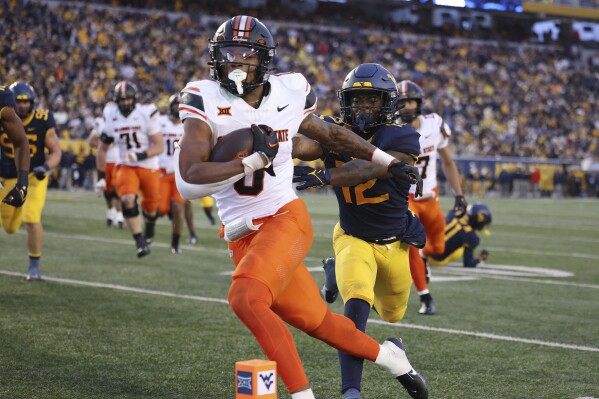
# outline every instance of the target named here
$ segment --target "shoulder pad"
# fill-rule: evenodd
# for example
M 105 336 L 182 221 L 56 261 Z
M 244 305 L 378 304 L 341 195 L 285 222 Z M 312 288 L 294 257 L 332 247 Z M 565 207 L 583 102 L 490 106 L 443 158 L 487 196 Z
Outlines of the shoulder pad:
M 341 118 L 333 116 L 323 115 L 318 115 L 318 117 L 322 120 L 330 123 L 335 124 L 342 126 L 344 126 L 344 124 Z
M 290 89 L 299 91 L 300 89 L 307 94 L 310 90 L 310 86 L 303 74 L 299 73 L 289 72 L 277 74 L 271 76 L 278 80 L 281 84 Z

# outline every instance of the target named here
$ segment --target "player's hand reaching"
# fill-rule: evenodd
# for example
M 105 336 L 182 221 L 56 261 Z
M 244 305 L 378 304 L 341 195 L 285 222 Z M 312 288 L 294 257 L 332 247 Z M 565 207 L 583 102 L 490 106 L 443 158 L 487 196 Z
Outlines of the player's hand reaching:
M 479 255 L 479 259 L 482 261 L 486 261 L 487 260 L 489 256 L 489 252 L 485 249 L 482 249 Z
M 19 174 L 16 185 L 12 188 L 2 200 L 2 202 L 17 208 L 22 206 L 24 203 L 27 195 L 28 185 L 28 173 L 22 170 Z
M 409 180 L 412 185 L 416 184 L 416 190 L 414 196 L 417 198 L 423 195 L 423 181 L 421 177 L 417 167 L 409 165 L 404 162 L 399 161 L 391 164 L 388 168 L 388 172 L 392 174 L 395 177 L 402 180 Z
M 455 201 L 453 209 L 455 216 L 459 218 L 463 216 L 466 213 L 467 209 L 467 202 L 464 196 L 462 195 L 459 195 L 455 196 Z
M 294 166 L 294 172 L 293 183 L 301 183 L 295 188 L 300 191 L 312 187 L 321 187 L 330 184 L 330 174 L 327 169 L 315 169 L 311 167 L 307 166 Z
M 262 155 L 266 162 L 264 167 L 271 176 L 274 176 L 274 170 L 272 166 L 272 162 L 277 154 L 279 149 L 279 145 L 276 133 L 269 126 L 261 124 L 261 125 L 252 124 L 251 129 L 254 137 L 253 148 L 253 153 L 258 153 Z

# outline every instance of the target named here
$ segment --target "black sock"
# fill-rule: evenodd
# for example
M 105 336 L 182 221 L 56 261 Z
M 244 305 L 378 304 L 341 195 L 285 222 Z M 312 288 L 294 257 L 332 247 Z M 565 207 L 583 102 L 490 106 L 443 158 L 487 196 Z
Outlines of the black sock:
M 178 248 L 179 246 L 180 235 L 178 234 L 174 234 L 173 232 L 172 236 L 171 245 L 172 248 Z

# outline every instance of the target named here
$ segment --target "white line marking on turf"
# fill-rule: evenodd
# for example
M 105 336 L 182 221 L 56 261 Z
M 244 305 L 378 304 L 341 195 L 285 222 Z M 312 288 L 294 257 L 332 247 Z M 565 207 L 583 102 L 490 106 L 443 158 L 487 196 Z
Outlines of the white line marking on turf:
M 228 301 L 224 299 L 178 294 L 160 291 L 150 290 L 139 288 L 119 285 L 85 281 L 61 278 L 47 276 L 43 276 L 43 281 L 50 281 L 67 284 L 87 286 L 97 288 L 105 288 L 129 292 L 139 293 L 158 296 L 171 297 L 201 301 L 210 302 L 214 302 L 228 304 Z M 25 278 L 26 275 L 22 273 L 0 270 L 0 274 Z M 30 284 L 35 284 L 38 282 L 34 282 Z
M 481 333 L 470 331 L 425 326 L 406 323 L 391 323 L 380 320 L 373 319 L 369 319 L 367 323 L 385 325 L 404 328 L 408 328 L 427 331 L 442 332 L 452 334 L 472 336 L 476 337 L 515 342 L 533 344 L 544 346 L 592 352 L 599 352 L 599 348 L 567 344 L 551 342 L 500 335 L 488 333 Z
M 131 246 L 133 241 L 122 239 L 115 239 L 95 236 L 73 235 L 49 232 L 44 233 L 46 237 L 61 238 L 72 240 L 92 241 Z M 569 286 L 573 286 L 583 288 L 599 288 L 599 286 L 587 284 L 582 284 L 570 282 L 557 282 L 542 280 L 536 280 L 520 278 L 511 278 L 496 276 L 486 275 L 481 277 L 506 280 L 549 284 Z M 200 246 L 183 245 L 181 246 L 185 251 L 200 252 L 213 252 L 225 254 L 228 256 L 228 249 L 208 248 Z M 170 244 L 155 242 L 151 246 L 170 249 Z M 315 257 L 306 257 L 304 261 L 311 262 L 319 262 L 323 259 Z M 16 233 L 19 234 L 26 234 L 22 230 Z M 463 268 L 457 268 L 463 270 L 456 273 L 464 273 Z
M 479 333 L 470 331 L 441 328 L 405 323 L 390 323 L 374 319 L 369 319 L 368 322 L 372 324 L 386 325 L 390 326 L 445 333 L 472 336 L 490 339 L 532 344 L 551 347 L 592 352 L 599 352 L 599 348 L 543 341 L 508 336 L 504 336 L 488 333 Z M 61 278 L 44 276 L 44 280 L 67 284 L 87 286 L 95 288 L 105 288 L 123 291 L 151 295 L 187 299 L 198 301 L 228 304 L 227 300 L 223 299 L 189 295 L 177 294 L 168 292 L 158 291 L 126 286 Z M 0 275 L 6 275 L 24 278 L 26 274 L 9 271 L 0 270 Z
M 450 263 L 446 266 L 444 266 L 446 269 L 460 271 L 465 274 L 471 274 L 478 275 L 482 274 L 515 276 L 532 277 L 570 277 L 575 274 L 570 272 L 554 269 L 514 265 L 494 264 L 487 264 L 474 268 L 465 268 L 459 264 Z

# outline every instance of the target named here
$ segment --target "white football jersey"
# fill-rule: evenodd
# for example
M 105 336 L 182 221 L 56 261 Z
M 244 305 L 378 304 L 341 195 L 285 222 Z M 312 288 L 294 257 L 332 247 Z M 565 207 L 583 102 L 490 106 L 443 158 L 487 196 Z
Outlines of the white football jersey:
M 444 133 L 443 122 L 442 118 L 435 113 L 425 115 L 421 115 L 417 118 L 420 120 L 420 127 L 418 130 L 420 137 L 419 141 L 421 149 L 417 166 L 423 180 L 423 195 L 430 193 L 437 187 L 437 150 L 444 148 L 448 145 L 448 140 L 449 132 Z M 409 193 L 414 194 L 416 186 L 412 185 Z
M 119 152 L 118 148 L 115 143 L 109 145 L 106 156 L 106 163 L 113 163 L 113 164 L 117 162 L 119 158 Z M 105 123 L 104 118 L 100 117 L 96 117 L 94 120 L 94 127 L 90 134 L 100 137 L 100 136 L 104 129 Z M 106 107 L 110 104 L 117 106 L 113 103 L 109 103 Z
M 270 89 L 258 109 L 249 106 L 245 101 L 222 88 L 218 82 L 206 80 L 189 82 L 181 94 L 180 119 L 197 118 L 207 123 L 212 128 L 212 147 L 218 139 L 237 129 L 249 128 L 251 124 L 261 124 L 268 125 L 276 132 L 279 143 L 279 149 L 273 163 L 276 176 L 271 176 L 263 170 L 256 171 L 254 174 L 241 179 L 232 185 L 214 194 L 218 206 L 220 219 L 226 224 L 242 216 L 257 218 L 273 215 L 279 209 L 297 197 L 292 185 L 293 171 L 294 166 L 291 155 L 292 149 L 292 140 L 304 118 L 315 110 L 317 101 L 308 82 L 302 74 L 296 73 L 278 74 L 269 77 Z
M 161 133 L 157 121 L 158 111 L 155 105 L 151 104 L 136 104 L 135 109 L 126 117 L 122 115 L 117 106 L 104 108 L 104 120 L 105 122 L 104 131 L 108 136 L 112 137 L 119 150 L 119 157 L 116 164 L 122 165 L 135 166 L 155 170 L 159 168 L 159 161 L 158 157 L 152 157 L 136 162 L 127 162 L 125 156 L 128 151 L 140 152 L 147 151 L 150 146 L 150 136 Z
M 165 148 L 162 154 L 160 154 L 159 159 L 160 168 L 165 169 L 168 174 L 174 173 L 174 155 L 175 143 L 179 141 L 184 131 L 183 124 L 180 122 L 174 123 L 168 115 L 160 115 L 158 118 L 158 123 L 160 131 L 162 134 Z

